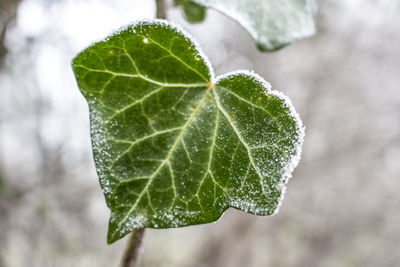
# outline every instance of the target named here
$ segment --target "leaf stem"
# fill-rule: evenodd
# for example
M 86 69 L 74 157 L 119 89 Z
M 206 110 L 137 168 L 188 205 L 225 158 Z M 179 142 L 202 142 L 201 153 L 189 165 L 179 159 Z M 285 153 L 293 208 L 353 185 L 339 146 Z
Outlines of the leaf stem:
M 145 228 L 141 228 L 133 231 L 128 241 L 126 249 L 124 254 L 123 257 L 121 266 L 124 267 L 138 267 L 139 265 L 139 257 L 141 245 L 143 238 L 145 230 Z
M 166 19 L 167 17 L 167 5 L 166 0 L 156 0 L 156 17 L 160 19 Z

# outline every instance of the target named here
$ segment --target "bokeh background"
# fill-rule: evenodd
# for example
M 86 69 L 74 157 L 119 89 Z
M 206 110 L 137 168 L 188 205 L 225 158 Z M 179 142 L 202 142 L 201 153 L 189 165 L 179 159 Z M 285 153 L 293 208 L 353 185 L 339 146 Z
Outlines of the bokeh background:
M 273 53 L 260 53 L 247 33 L 233 21 L 214 11 L 209 11 L 205 23 L 193 25 L 186 23 L 180 9 L 171 6 L 168 13 L 169 19 L 180 24 L 198 40 L 219 74 L 239 69 L 252 69 L 272 83 L 273 88 L 283 92 L 290 97 L 307 128 L 302 160 L 295 171 L 279 214 L 273 217 L 260 217 L 229 209 L 218 222 L 205 225 L 165 230 L 147 230 L 141 266 L 240 267 L 391 267 L 400 265 L 400 0 L 320 0 L 316 3 L 317 35 Z M 136 19 L 154 17 L 155 5 L 153 0 L 0 0 L 0 267 L 41 266 L 118 266 L 127 238 L 110 246 L 106 245 L 106 233 L 109 214 L 96 175 L 90 147 L 88 108 L 75 83 L 70 64 L 75 54 L 92 42 L 100 39 L 115 29 Z

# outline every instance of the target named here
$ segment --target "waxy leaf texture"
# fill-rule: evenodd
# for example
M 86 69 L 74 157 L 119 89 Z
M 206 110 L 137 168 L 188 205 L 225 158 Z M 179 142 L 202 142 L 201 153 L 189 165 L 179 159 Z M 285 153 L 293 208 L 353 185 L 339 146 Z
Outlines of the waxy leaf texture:
M 207 59 L 193 39 L 180 28 L 162 20 L 138 22 L 87 48 L 74 59 L 73 66 L 79 88 L 89 104 L 92 142 L 95 164 L 111 215 L 107 242 L 112 243 L 137 228 L 167 228 L 206 223 L 216 221 L 228 207 L 232 207 L 259 215 L 268 215 L 276 213 L 284 193 L 285 185 L 300 157 L 303 134 L 303 129 L 300 119 L 288 99 L 280 93 L 270 89 L 270 85 L 256 74 L 245 71 L 239 71 L 215 78 L 212 68 Z

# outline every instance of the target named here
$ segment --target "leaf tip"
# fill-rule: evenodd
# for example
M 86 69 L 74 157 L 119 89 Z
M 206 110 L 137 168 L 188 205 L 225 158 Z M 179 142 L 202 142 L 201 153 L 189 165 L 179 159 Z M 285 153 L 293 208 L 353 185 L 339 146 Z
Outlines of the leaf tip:
M 107 245 L 110 245 L 114 243 L 123 237 L 124 235 L 121 236 L 118 232 L 114 231 L 109 228 L 107 235 Z

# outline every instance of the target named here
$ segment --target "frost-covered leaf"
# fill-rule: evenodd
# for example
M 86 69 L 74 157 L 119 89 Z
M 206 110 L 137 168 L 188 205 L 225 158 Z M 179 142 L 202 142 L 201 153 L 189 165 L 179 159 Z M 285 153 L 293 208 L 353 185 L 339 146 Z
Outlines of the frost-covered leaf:
M 178 5 L 182 5 L 184 13 L 185 13 L 186 20 L 187 20 L 192 23 L 197 23 L 201 22 L 205 19 L 206 13 L 206 8 L 196 3 L 191 0 L 175 0 L 175 4 Z
M 99 178 L 109 207 L 112 213 L 109 225 L 108 242 L 113 243 L 137 227 L 166 228 L 213 222 L 218 219 L 227 208 L 232 207 L 260 215 L 268 215 L 276 212 L 283 195 L 284 185 L 298 161 L 302 144 L 303 130 L 301 122 L 288 99 L 278 92 L 270 90 L 270 85 L 256 74 L 244 71 L 236 72 L 215 78 L 207 59 L 193 40 L 180 29 L 165 21 L 156 20 L 139 22 L 84 50 L 72 62 L 79 87 L 89 104 L 94 157 Z
M 314 22 L 310 0 L 192 0 L 195 2 L 206 7 L 212 8 L 225 14 L 235 20 L 245 28 L 255 40 L 260 50 L 267 51 L 273 51 L 283 47 L 291 43 L 296 40 L 311 36 L 315 33 L 315 29 Z

